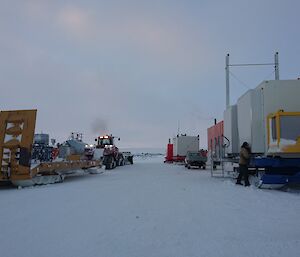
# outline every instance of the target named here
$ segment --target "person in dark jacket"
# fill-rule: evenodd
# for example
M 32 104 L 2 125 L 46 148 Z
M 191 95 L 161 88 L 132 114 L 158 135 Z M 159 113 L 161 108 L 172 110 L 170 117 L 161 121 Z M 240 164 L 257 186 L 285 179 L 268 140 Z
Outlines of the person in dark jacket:
M 249 179 L 248 164 L 249 166 L 251 154 L 251 150 L 250 145 L 246 142 L 244 142 L 241 147 L 240 153 L 239 166 L 239 176 L 238 176 L 236 184 L 242 185 L 241 181 L 244 180 L 245 182 L 245 186 L 250 186 Z

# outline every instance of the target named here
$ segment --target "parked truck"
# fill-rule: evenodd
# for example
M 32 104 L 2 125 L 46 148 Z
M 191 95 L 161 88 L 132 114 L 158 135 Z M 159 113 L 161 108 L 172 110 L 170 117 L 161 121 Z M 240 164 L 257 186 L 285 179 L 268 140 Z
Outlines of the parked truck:
M 199 168 L 206 169 L 207 155 L 207 151 L 202 149 L 199 151 L 188 151 L 185 160 L 185 167 L 189 169 L 194 168 Z

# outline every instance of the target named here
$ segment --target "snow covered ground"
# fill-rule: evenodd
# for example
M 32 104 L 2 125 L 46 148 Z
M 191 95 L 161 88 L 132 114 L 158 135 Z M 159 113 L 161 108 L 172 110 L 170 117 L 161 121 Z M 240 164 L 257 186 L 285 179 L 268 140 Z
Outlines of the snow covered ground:
M 229 256 L 254 257 L 299 256 L 300 248 L 300 194 L 276 191 L 260 190 L 253 187 L 248 188 L 237 186 L 230 179 L 211 178 L 209 171 L 197 170 L 187 170 L 182 166 L 163 164 L 161 157 L 136 159 L 134 165 L 121 167 L 101 174 L 66 179 L 64 183 L 20 189 L 10 188 L 0 189 L 0 256 L 7 257 L 100 257 L 196 257 L 203 256 L 208 257 Z

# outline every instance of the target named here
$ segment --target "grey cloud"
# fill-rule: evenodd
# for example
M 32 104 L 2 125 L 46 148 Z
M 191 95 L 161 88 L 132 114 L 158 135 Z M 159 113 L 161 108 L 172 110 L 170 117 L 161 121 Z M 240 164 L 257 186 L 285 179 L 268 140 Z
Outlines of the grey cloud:
M 2 110 L 11 109 L 38 108 L 37 130 L 48 132 L 59 141 L 65 140 L 71 131 L 84 132 L 85 142 L 91 142 L 103 130 L 121 137 L 120 146 L 140 146 L 163 147 L 169 138 L 177 133 L 177 123 L 180 119 L 182 133 L 199 134 L 204 148 L 206 144 L 206 129 L 212 122 L 203 118 L 222 118 L 225 102 L 225 84 L 224 57 L 227 52 L 231 53 L 232 62 L 254 61 L 270 61 L 275 49 L 280 52 L 281 78 L 292 78 L 299 77 L 299 61 L 294 54 L 300 51 L 300 40 L 294 28 L 300 21 L 297 12 L 299 4 L 292 6 L 290 0 L 284 3 L 253 0 L 249 8 L 237 1 L 232 1 L 216 4 L 209 1 L 50 1 L 7 1 L 0 6 L 0 40 L 0 106 Z M 245 70 L 232 71 L 253 88 L 269 71 Z M 231 77 L 231 88 L 233 102 L 246 89 Z M 283 23 L 277 26 L 279 14 Z M 243 13 L 237 11 L 242 6 Z
M 93 133 L 98 134 L 96 133 L 101 134 L 105 134 L 109 133 L 108 125 L 108 121 L 105 120 L 100 118 L 96 118 L 93 122 L 92 120 L 91 127 L 91 129 Z

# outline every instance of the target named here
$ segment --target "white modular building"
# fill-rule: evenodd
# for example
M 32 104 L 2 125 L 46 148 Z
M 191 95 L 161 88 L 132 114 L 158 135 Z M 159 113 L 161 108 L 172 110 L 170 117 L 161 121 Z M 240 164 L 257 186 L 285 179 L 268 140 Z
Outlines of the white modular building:
M 251 144 L 252 152 L 255 153 L 267 153 L 267 118 L 269 114 L 282 110 L 285 112 L 300 112 L 300 103 L 299 99 L 300 93 L 300 80 L 271 80 L 269 81 L 264 81 L 254 89 L 249 90 L 238 99 L 236 106 L 230 106 L 224 113 L 224 134 L 230 141 L 231 146 L 226 151 L 227 154 L 237 154 L 239 150 L 239 146 L 245 141 Z
M 190 151 L 199 151 L 199 136 L 191 136 L 181 135 L 177 135 L 177 136 L 173 138 L 173 156 L 186 156 L 187 152 Z

